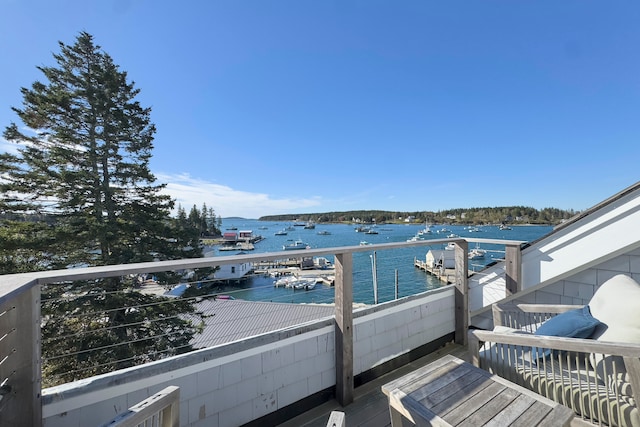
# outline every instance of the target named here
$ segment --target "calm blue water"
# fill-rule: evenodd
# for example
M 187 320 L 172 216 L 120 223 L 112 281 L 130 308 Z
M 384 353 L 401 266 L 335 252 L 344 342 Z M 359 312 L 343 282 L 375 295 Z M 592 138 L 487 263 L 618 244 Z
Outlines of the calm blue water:
M 252 230 L 255 235 L 263 235 L 265 239 L 255 244 L 255 250 L 251 253 L 283 252 L 283 257 L 287 256 L 281 247 L 300 239 L 313 248 L 322 248 L 359 245 L 362 240 L 373 244 L 380 243 L 403 242 L 412 237 L 420 230 L 424 228 L 424 224 L 388 224 L 375 226 L 379 234 L 367 234 L 355 231 L 355 225 L 337 224 L 318 224 L 314 230 L 296 226 L 285 236 L 276 236 L 274 233 L 294 224 L 285 222 L 271 222 L 234 218 L 223 220 L 222 231 L 237 226 L 237 231 Z M 378 302 L 390 301 L 395 297 L 396 273 L 400 297 L 443 286 L 440 281 L 414 267 L 414 257 L 423 260 L 430 249 L 443 249 L 441 243 L 432 246 L 376 251 L 378 291 Z M 308 291 L 273 287 L 274 277 L 253 276 L 239 286 L 221 286 L 218 291 L 244 300 L 302 303 L 333 303 L 335 288 L 320 284 Z M 528 241 L 534 240 L 550 232 L 552 226 L 513 226 L 511 230 L 501 230 L 496 226 L 481 226 L 477 232 L 470 232 L 467 226 L 433 225 L 432 233 L 423 235 L 427 239 L 441 239 L 452 233 L 469 238 L 493 238 Z M 374 302 L 372 251 L 354 253 L 354 302 L 370 304 Z M 504 246 L 483 244 L 479 246 L 489 251 L 484 260 L 470 261 L 470 269 L 476 270 L 489 263 L 504 256 Z M 232 255 L 237 252 L 219 252 L 214 246 L 213 256 Z M 318 231 L 327 230 L 331 235 L 319 235 Z M 444 228 L 449 231 L 436 232 Z M 333 262 L 333 256 L 326 257 Z M 476 246 L 471 242 L 470 247 Z

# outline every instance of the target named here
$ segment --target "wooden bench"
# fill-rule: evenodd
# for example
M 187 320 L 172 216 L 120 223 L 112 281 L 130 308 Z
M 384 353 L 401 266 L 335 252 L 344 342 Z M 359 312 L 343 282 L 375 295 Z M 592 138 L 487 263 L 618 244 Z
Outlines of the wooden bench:
M 472 426 L 480 426 L 488 424 L 500 426 L 512 424 L 526 426 L 568 426 L 574 416 L 573 411 L 568 408 L 450 355 L 448 355 L 428 365 L 382 386 L 382 391 L 388 396 L 392 427 L 401 427 L 403 416 L 415 425 L 432 426 L 455 426 L 461 424 Z

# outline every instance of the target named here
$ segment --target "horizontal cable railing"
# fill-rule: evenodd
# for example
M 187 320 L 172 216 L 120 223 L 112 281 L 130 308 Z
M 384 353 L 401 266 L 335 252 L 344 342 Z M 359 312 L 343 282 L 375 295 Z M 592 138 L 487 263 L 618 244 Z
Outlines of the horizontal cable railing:
M 428 290 L 438 286 L 425 282 L 408 286 L 415 272 L 392 267 L 404 263 L 413 267 L 413 257 L 407 249 L 421 248 L 424 255 L 431 248 L 442 249 L 447 242 L 463 243 L 467 249 L 467 241 L 519 247 L 522 242 L 481 239 L 459 239 L 448 239 L 291 251 L 285 253 L 263 253 L 39 272 L 22 275 L 0 276 L 0 403 L 0 425 L 20 425 L 12 420 L 24 421 L 25 414 L 32 414 L 35 426 L 41 423 L 40 389 L 148 362 L 237 339 L 238 333 L 233 328 L 244 321 L 250 325 L 241 332 L 247 336 L 264 333 L 264 329 L 250 323 L 254 313 L 247 312 L 239 318 L 233 302 L 220 297 L 241 299 L 246 288 L 213 278 L 202 278 L 165 282 L 160 278 L 154 282 L 156 293 L 144 294 L 145 282 L 136 278 L 149 274 L 169 276 L 193 270 L 196 277 L 201 269 L 246 263 L 265 264 L 293 257 L 336 257 L 335 261 L 354 259 L 350 266 L 340 265 L 332 271 L 337 283 L 365 284 L 351 289 L 353 303 L 379 303 Z M 329 311 L 293 314 L 286 320 L 292 325 L 333 314 L 344 300 L 334 307 L 342 287 L 318 282 L 314 287 L 300 290 L 284 288 L 270 294 L 269 303 L 301 302 L 295 295 L 304 295 L 304 302 L 328 305 Z M 262 288 L 272 290 L 277 279 L 262 273 L 263 281 L 251 290 L 258 293 Z M 163 293 L 178 284 L 198 292 L 169 297 Z M 219 331 L 214 338 L 203 334 L 215 319 Z M 12 399 L 30 403 L 17 413 Z M 350 272 L 352 277 L 346 281 L 339 275 L 343 271 Z M 23 394 L 26 390 L 33 395 L 17 396 L 18 390 Z

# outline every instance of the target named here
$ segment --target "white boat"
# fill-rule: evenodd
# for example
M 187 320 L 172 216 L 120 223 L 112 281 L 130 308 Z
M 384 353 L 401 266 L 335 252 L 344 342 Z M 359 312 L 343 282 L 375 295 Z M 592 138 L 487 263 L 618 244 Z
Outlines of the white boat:
M 504 224 L 501 224 L 499 227 L 500 230 L 511 230 L 513 229 L 509 226 Z
M 360 241 L 359 245 L 362 246 L 366 246 L 371 245 L 371 243 L 366 241 Z
M 280 230 L 274 233 L 274 235 L 278 236 L 287 235 L 287 231 L 284 229 L 282 230 Z
M 274 286 L 277 287 L 283 287 L 288 288 L 292 287 L 294 283 L 298 280 L 298 278 L 294 276 L 286 276 L 274 281 Z
M 240 250 L 243 251 L 247 251 L 254 250 L 255 248 L 253 244 L 249 242 L 239 242 L 235 244 L 237 245 L 225 245 L 218 248 L 219 251 L 236 251 Z
M 316 280 L 315 279 L 305 278 L 301 278 L 294 282 L 293 287 L 296 290 L 310 290 L 314 288 L 316 284 Z
M 484 258 L 487 252 L 486 250 L 482 249 L 477 245 L 476 246 L 476 247 L 471 250 L 468 255 L 469 260 L 481 259 Z
M 302 278 L 295 276 L 287 276 L 274 281 L 274 286 L 277 287 L 291 288 L 297 290 L 303 290 L 301 289 L 310 290 L 315 287 L 317 280 L 313 278 Z
M 379 234 L 378 231 L 372 228 L 368 229 L 365 233 L 366 234 Z
M 329 231 L 323 230 L 316 233 L 319 235 L 330 235 L 331 233 Z
M 414 242 L 421 241 L 425 240 L 424 239 L 420 237 L 422 236 L 416 235 L 409 239 L 407 239 L 407 242 Z
M 292 243 L 287 245 L 283 245 L 283 250 L 294 250 L 309 249 L 310 247 L 308 244 L 300 240 L 297 240 Z
M 314 223 L 311 221 L 307 222 L 304 226 L 304 229 L 315 229 L 315 223 Z
M 427 224 L 425 224 L 425 228 L 421 230 L 419 230 L 417 234 L 420 236 L 424 235 L 425 234 L 429 234 L 432 232 L 430 226 Z

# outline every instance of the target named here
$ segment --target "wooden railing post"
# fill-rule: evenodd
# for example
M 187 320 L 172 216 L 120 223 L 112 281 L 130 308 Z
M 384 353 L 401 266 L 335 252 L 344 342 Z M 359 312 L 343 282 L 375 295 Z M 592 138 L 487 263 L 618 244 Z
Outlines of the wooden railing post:
M 0 333 L 3 337 L 0 343 L 0 382 L 3 386 L 0 390 L 0 426 L 42 426 L 41 384 L 40 285 L 34 285 L 19 293 L 15 298 L 0 305 Z
M 505 247 L 505 288 L 506 296 L 516 294 L 522 290 L 522 285 L 521 281 L 522 277 L 522 257 L 520 245 L 511 245 L 507 244 Z
M 468 339 L 467 335 L 469 326 L 469 306 L 468 283 L 468 242 L 464 240 L 460 240 L 455 242 L 455 325 L 455 342 L 466 347 Z
M 343 253 L 335 255 L 335 319 L 336 323 L 335 336 L 336 378 L 336 399 L 343 407 L 353 402 L 354 394 L 353 367 L 353 272 L 353 258 L 352 253 Z

